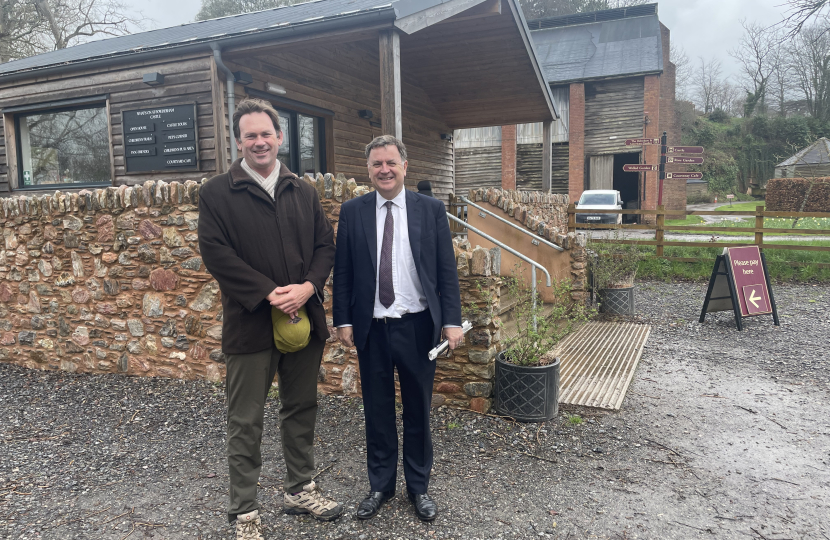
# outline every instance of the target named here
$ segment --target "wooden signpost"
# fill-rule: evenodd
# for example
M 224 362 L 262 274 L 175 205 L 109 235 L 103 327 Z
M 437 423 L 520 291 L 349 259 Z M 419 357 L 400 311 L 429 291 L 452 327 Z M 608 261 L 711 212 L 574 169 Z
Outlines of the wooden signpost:
M 756 245 L 732 248 L 725 248 L 723 254 L 717 257 L 710 280 L 699 321 L 704 322 L 706 313 L 733 310 L 738 330 L 742 330 L 742 321 L 744 317 L 772 314 L 774 325 L 779 326 L 779 320 L 764 256 Z

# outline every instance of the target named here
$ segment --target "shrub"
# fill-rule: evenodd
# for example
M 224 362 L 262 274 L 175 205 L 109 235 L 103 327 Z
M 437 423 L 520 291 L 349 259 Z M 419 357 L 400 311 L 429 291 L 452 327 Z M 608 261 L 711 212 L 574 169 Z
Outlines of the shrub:
M 571 287 L 567 282 L 553 282 L 555 301 L 548 305 L 551 307 L 547 309 L 536 292 L 535 304 L 533 290 L 521 286 L 519 279 L 515 275 L 507 279 L 509 294 L 517 299 L 513 312 L 517 325 L 517 334 L 505 340 L 506 347 L 505 360 L 516 365 L 526 366 L 541 365 L 545 354 L 551 350 L 580 324 L 588 320 L 591 313 L 582 302 L 573 302 L 570 295 Z

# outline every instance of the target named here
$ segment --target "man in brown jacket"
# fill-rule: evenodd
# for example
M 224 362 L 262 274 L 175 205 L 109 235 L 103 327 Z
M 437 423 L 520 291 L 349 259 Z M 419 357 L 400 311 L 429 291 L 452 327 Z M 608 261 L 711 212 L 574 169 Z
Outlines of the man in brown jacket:
M 324 213 L 315 190 L 292 173 L 275 158 L 283 137 L 277 113 L 269 103 L 258 100 L 241 101 L 233 117 L 233 129 L 242 158 L 234 162 L 227 173 L 214 176 L 200 189 L 199 245 L 204 263 L 221 288 L 223 308 L 223 330 L 222 349 L 226 356 L 227 378 L 227 450 L 230 482 L 229 521 L 236 521 L 237 537 L 252 540 L 263 539 L 256 492 L 262 464 L 261 445 L 265 401 L 275 374 L 280 388 L 280 429 L 286 466 L 284 486 L 285 511 L 290 514 L 309 513 L 319 520 L 334 520 L 342 514 L 343 506 L 322 496 L 312 479 L 315 468 L 313 450 L 317 405 L 317 378 L 324 344 L 329 335 L 322 299 L 323 288 L 333 266 L 334 252 L 333 230 Z M 271 314 L 272 305 L 294 319 L 304 305 L 311 327 L 308 345 L 296 352 L 281 353 L 274 345 Z

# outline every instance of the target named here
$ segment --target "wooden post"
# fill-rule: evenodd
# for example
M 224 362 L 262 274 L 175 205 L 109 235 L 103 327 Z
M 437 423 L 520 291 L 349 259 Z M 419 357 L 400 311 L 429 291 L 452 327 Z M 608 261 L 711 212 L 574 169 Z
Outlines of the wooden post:
M 16 132 L 14 118 L 13 114 L 4 114 L 3 118 L 4 124 L 5 146 L 5 152 L 7 163 L 7 177 L 9 189 L 11 191 L 20 186 L 19 174 L 18 170 L 17 147 Z M 110 152 L 112 155 L 112 144 L 110 141 Z M 108 124 L 112 120 L 108 119 Z
M 218 68 L 215 57 L 211 56 L 210 64 L 211 72 L 211 86 L 212 108 L 214 130 L 216 174 L 224 173 L 229 167 L 229 150 L 228 145 L 230 139 L 228 135 L 227 116 L 225 97 L 224 82 L 220 77 Z
M 552 141 L 553 121 L 545 121 L 543 124 L 543 137 L 542 160 L 542 191 L 550 194 L 552 181 Z
M 568 207 L 568 232 L 576 232 L 576 211 L 575 204 L 571 203 Z
M 401 78 L 400 67 L 400 44 L 399 35 L 396 30 L 385 30 L 380 32 L 379 41 L 380 65 L 381 111 L 381 121 L 383 134 L 393 135 L 402 140 Z
M 657 210 L 656 228 L 656 232 L 655 239 L 658 243 L 656 247 L 656 256 L 661 257 L 664 255 L 664 247 L 662 243 L 664 239 L 664 231 L 665 209 L 664 205 L 658 205 Z
M 756 210 L 755 229 L 762 229 L 764 226 L 764 206 L 756 206 Z M 755 245 L 762 246 L 763 242 L 763 232 L 755 231 Z

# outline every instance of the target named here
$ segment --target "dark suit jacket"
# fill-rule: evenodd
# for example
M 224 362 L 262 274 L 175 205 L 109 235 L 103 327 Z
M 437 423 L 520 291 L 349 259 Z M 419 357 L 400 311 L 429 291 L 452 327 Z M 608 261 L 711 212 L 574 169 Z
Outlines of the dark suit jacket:
M 374 306 L 377 262 L 376 193 L 372 192 L 343 204 L 340 211 L 336 246 L 334 274 L 333 319 L 334 325 L 353 324 L 354 344 L 360 349 L 364 348 L 372 320 Z M 418 274 L 434 324 L 433 346 L 439 342 L 443 324 L 461 326 L 461 305 L 456 261 L 444 205 L 441 201 L 406 190 L 406 205 L 409 239 Z

